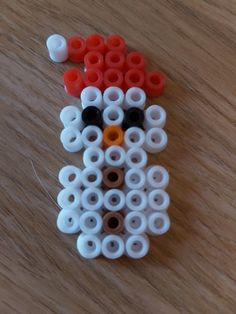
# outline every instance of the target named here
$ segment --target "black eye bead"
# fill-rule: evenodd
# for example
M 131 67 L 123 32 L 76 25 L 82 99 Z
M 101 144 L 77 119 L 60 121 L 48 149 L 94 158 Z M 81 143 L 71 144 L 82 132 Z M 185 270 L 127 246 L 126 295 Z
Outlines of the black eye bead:
M 103 123 L 102 112 L 97 107 L 93 106 L 87 106 L 82 112 L 82 119 L 85 125 L 86 126 L 90 125 L 94 125 L 97 126 L 101 128 L 103 127 Z
M 125 111 L 124 119 L 123 121 L 122 128 L 124 131 L 131 127 L 138 127 L 142 129 L 143 129 L 144 115 L 143 109 L 142 111 L 141 109 L 134 107 L 132 107 Z

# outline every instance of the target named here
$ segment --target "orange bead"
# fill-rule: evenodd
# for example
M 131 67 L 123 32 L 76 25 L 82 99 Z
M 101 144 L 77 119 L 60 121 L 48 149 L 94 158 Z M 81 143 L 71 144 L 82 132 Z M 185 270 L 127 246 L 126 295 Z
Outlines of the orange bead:
M 103 138 L 104 146 L 107 147 L 114 145 L 116 145 L 121 146 L 123 142 L 123 131 L 120 127 L 116 126 L 109 126 L 105 128 L 103 132 Z

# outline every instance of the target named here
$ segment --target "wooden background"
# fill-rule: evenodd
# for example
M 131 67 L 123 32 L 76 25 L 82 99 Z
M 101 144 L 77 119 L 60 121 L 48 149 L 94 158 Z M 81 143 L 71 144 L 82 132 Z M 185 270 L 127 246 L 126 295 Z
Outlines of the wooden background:
M 168 313 L 235 313 L 236 307 L 235 297 L 236 221 L 235 205 L 236 183 L 235 169 L 236 135 L 235 123 L 236 119 L 236 1 L 222 0 L 167 0 L 123 1 L 30 0 L 1 0 L 1 114 L 0 133 L 1 141 L 0 164 L 1 177 L 0 184 L 0 226 L 1 230 L 0 265 L 0 314 L 17 313 L 28 314 L 49 313 L 66 314 L 89 313 Z M 92 261 L 82 260 L 77 254 L 75 247 L 76 236 L 64 235 L 57 231 L 55 224 L 58 209 L 40 185 L 37 175 L 54 200 L 60 188 L 57 179 L 58 170 L 65 164 L 72 163 L 81 166 L 81 155 L 64 152 L 59 141 L 61 126 L 58 116 L 62 107 L 75 101 L 65 95 L 62 84 L 62 74 L 71 64 L 54 64 L 49 61 L 45 47 L 45 40 L 51 33 L 58 33 L 67 37 L 76 34 L 84 36 L 96 32 L 104 34 L 117 33 L 123 35 L 131 48 L 141 50 L 147 57 L 151 68 L 159 68 L 167 75 L 168 85 L 165 95 L 158 100 L 168 112 L 167 130 L 169 137 L 169 147 L 157 157 L 150 157 L 150 162 L 164 165 L 171 173 L 171 182 L 168 190 L 172 200 L 169 212 L 173 225 L 167 235 L 152 239 L 150 255 L 138 262 L 124 257 L 116 261 L 111 261 L 100 258 Z

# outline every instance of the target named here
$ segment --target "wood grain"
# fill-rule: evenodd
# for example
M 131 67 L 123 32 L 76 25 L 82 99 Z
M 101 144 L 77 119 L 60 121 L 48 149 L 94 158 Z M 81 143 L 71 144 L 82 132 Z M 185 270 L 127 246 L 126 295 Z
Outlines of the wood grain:
M 1 172 L 0 197 L 1 254 L 0 259 L 0 314 L 17 313 L 27 314 L 50 313 L 64 314 L 87 313 L 225 313 L 235 313 L 236 271 L 235 267 L 236 251 L 235 240 L 236 150 L 236 112 L 235 108 L 236 92 L 236 2 L 228 0 L 183 0 L 156 0 L 85 1 L 1 0 L 1 116 L 0 131 L 1 137 L 0 168 Z M 158 68 L 167 74 L 168 86 L 165 94 L 159 101 L 168 112 L 167 130 L 169 137 L 169 145 L 167 150 L 156 157 L 150 157 L 150 163 L 159 163 L 170 169 L 171 183 L 168 190 L 172 200 L 170 211 L 172 227 L 167 235 L 151 239 L 151 253 L 143 260 L 133 261 L 125 258 L 112 262 L 101 258 L 92 261 L 80 260 L 75 248 L 75 236 L 66 236 L 56 230 L 55 222 L 58 209 L 41 187 L 32 167 L 32 162 L 41 181 L 54 200 L 60 188 L 57 181 L 58 170 L 64 165 L 70 163 L 82 165 L 80 154 L 69 154 L 63 151 L 58 138 L 61 127 L 58 117 L 61 108 L 72 101 L 64 92 L 61 75 L 71 64 L 53 64 L 48 59 L 44 41 L 48 35 L 57 32 L 67 37 L 78 33 L 85 36 L 93 32 L 99 32 L 103 34 L 118 33 L 124 36 L 131 48 L 143 51 L 149 60 L 150 68 Z

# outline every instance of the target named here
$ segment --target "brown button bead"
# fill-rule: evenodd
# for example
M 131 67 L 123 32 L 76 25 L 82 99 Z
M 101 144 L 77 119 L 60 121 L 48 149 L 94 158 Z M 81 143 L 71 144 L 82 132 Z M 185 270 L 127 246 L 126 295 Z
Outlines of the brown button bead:
M 119 188 L 123 185 L 124 177 L 123 170 L 118 168 L 111 167 L 107 167 L 109 168 L 104 169 L 103 174 L 103 183 L 105 188 Z
M 109 234 L 118 234 L 122 232 L 124 227 L 124 221 L 123 217 L 120 213 L 116 212 L 107 212 L 103 217 L 103 231 Z

